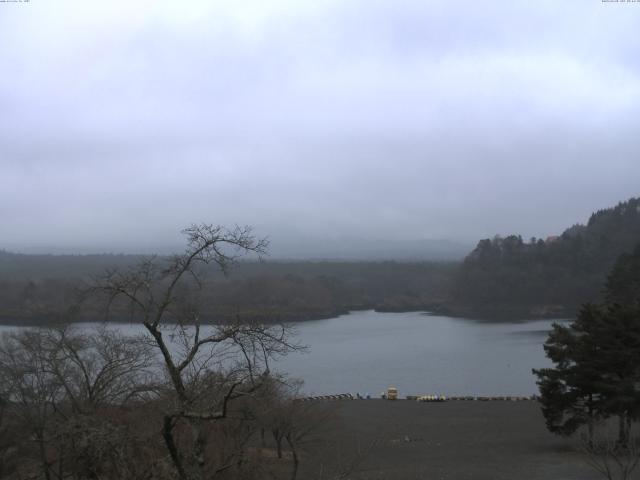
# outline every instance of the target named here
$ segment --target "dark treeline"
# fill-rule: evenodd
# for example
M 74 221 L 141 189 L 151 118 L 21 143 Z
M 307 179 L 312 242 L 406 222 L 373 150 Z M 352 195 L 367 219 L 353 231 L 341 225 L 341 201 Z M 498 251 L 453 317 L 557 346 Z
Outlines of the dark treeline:
M 17 254 L 0 249 L 0 281 L 10 280 L 15 281 L 22 281 L 26 280 L 37 281 L 47 279 L 74 278 L 72 279 L 87 278 L 97 275 L 107 269 L 116 268 L 124 268 L 142 259 L 142 255 L 106 254 L 82 255 L 23 254 Z
M 640 199 L 633 198 L 614 207 L 594 212 L 586 225 L 576 224 L 557 237 L 524 239 L 518 235 L 481 240 L 463 262 L 409 262 L 287 261 L 241 261 L 234 267 L 228 277 L 214 270 L 203 274 L 204 287 L 198 300 L 202 307 L 203 321 L 215 322 L 242 319 L 274 322 L 326 318 L 355 309 L 373 309 L 384 311 L 432 310 L 454 315 L 498 318 L 561 316 L 571 315 L 587 300 L 599 301 L 606 274 L 620 255 L 631 251 L 640 241 Z M 81 321 L 105 319 L 105 313 L 85 299 L 79 311 L 77 305 L 87 284 L 109 269 L 123 270 L 144 260 L 140 255 L 23 255 L 0 251 L 0 323 L 40 323 L 63 317 Z M 111 320 L 128 321 L 128 315 L 125 309 L 111 309 Z
M 312 262 L 244 261 L 238 263 L 226 277 L 218 271 L 203 272 L 204 287 L 198 298 L 204 321 L 214 322 L 241 319 L 274 322 L 326 318 L 355 309 L 410 310 L 429 308 L 433 304 L 440 304 L 447 299 L 457 263 L 420 262 L 416 263 L 392 262 Z M 0 252 L 0 322 L 21 324 L 49 322 L 53 319 L 68 319 L 70 315 L 75 321 L 102 320 L 106 314 L 82 294 L 92 280 L 109 269 L 123 270 L 143 260 L 142 256 L 124 255 L 40 255 L 34 256 Z M 110 320 L 129 321 L 127 310 L 115 308 L 110 311 Z M 81 309 L 77 310 L 77 303 L 84 298 Z
M 271 372 L 271 361 L 304 348 L 296 342 L 288 325 L 237 322 L 201 328 L 197 293 L 204 291 L 202 272 L 217 267 L 225 271 L 235 258 L 227 250 L 245 253 L 263 253 L 265 242 L 253 236 L 249 228 L 227 229 L 202 223 L 184 231 L 188 246 L 182 255 L 149 259 L 120 271 L 110 270 L 93 282 L 89 293 L 95 304 L 119 302 L 118 308 L 126 308 L 143 333 L 134 336 L 103 325 L 88 329 L 64 325 L 4 332 L 0 337 L 0 479 L 85 480 L 110 479 L 127 480 L 153 479 L 157 480 L 347 478 L 359 457 L 358 451 L 345 466 L 342 446 L 334 443 L 341 455 L 336 457 L 334 448 L 322 448 L 341 431 L 337 424 L 327 431 L 335 416 L 321 404 L 305 402 L 298 397 L 299 382 Z
M 567 229 L 558 237 L 543 239 L 532 238 L 526 241 L 517 235 L 481 240 L 473 252 L 466 258 L 456 276 L 453 291 L 453 307 L 459 311 L 467 310 L 479 313 L 533 316 L 565 315 L 574 313 L 579 305 L 587 301 L 599 301 L 602 297 L 602 286 L 608 273 L 619 256 L 632 251 L 635 246 L 640 243 L 640 199 L 633 198 L 612 208 L 600 210 L 592 214 L 586 225 L 577 224 Z

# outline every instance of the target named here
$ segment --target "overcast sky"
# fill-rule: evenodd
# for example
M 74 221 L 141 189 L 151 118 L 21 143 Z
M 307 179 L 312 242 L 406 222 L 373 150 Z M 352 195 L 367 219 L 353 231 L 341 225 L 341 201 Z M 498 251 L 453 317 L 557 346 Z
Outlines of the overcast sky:
M 448 239 L 471 243 L 494 234 L 551 235 L 578 221 L 585 222 L 590 212 L 640 193 L 640 4 L 596 0 L 515 2 L 511 1 L 241 0 L 219 1 L 110 0 L 106 1 L 31 0 L 27 3 L 0 3 L 0 248 L 73 248 L 128 251 L 179 243 L 178 230 L 193 222 L 252 224 L 259 235 L 270 235 L 276 252 L 289 241 L 395 240 Z

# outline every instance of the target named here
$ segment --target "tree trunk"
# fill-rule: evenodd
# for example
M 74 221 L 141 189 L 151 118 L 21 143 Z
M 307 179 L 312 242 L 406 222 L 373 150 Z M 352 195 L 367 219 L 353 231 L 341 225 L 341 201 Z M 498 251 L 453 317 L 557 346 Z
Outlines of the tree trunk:
M 282 459 L 282 436 L 279 429 L 273 429 L 272 432 L 275 442 L 276 442 L 277 456 L 278 459 Z
M 202 427 L 195 420 L 190 422 L 192 430 L 194 437 L 194 455 L 199 468 L 203 468 L 205 464 L 205 459 L 206 437 Z
M 164 418 L 163 431 L 163 437 L 173 463 L 181 480 L 188 480 L 188 478 L 174 440 L 173 433 L 173 418 L 167 414 Z
M 627 417 L 626 412 L 619 415 L 619 423 L 618 444 L 621 446 L 626 446 L 628 443 Z
M 594 426 L 593 398 L 593 394 L 589 394 L 588 413 L 588 446 L 591 450 L 593 448 Z
M 294 443 L 290 437 L 290 434 L 285 437 L 287 441 L 291 450 L 293 462 L 293 468 L 292 473 L 291 480 L 296 480 L 299 466 L 299 460 L 296 449 L 295 448 Z
M 38 433 L 36 437 L 39 447 L 43 471 L 45 480 L 51 480 L 51 476 L 50 467 L 47 461 L 46 454 L 46 449 L 44 439 L 42 434 Z

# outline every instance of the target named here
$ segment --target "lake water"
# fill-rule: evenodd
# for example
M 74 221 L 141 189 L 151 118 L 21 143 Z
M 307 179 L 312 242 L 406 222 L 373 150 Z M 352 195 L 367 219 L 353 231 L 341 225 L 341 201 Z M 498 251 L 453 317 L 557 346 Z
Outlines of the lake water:
M 544 355 L 542 346 L 553 321 L 546 320 L 512 323 L 493 323 L 419 313 L 379 313 L 372 311 L 358 311 L 331 319 L 303 322 L 297 325 L 298 340 L 309 347 L 307 353 L 296 353 L 279 360 L 274 369 L 305 380 L 304 390 L 308 395 L 317 394 L 356 393 L 378 395 L 389 386 L 397 387 L 401 396 L 412 394 L 473 395 L 530 395 L 538 392 L 530 369 L 551 365 Z M 143 331 L 139 325 L 122 325 L 118 328 L 134 333 Z M 12 329 L 16 327 L 2 327 L 0 330 Z
M 294 376 L 305 379 L 305 390 L 310 393 L 325 394 L 355 392 L 377 395 L 389 386 L 396 386 L 402 396 L 409 394 L 480 395 L 529 395 L 538 392 L 531 369 L 549 366 L 550 362 L 544 355 L 543 344 L 554 320 L 545 320 L 516 323 L 490 323 L 415 312 L 407 313 L 379 313 L 372 311 L 358 311 L 335 318 L 298 324 L 299 339 L 309 346 L 309 353 L 289 356 L 278 362 L 278 368 Z

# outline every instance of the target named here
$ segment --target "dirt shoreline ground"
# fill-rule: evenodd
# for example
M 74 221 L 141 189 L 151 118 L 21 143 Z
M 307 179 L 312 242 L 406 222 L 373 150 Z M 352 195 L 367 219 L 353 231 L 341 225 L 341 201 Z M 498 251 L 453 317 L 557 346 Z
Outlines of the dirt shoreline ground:
M 586 465 L 580 454 L 575 451 L 575 443 L 551 434 L 546 429 L 537 401 L 492 401 L 488 402 L 470 401 L 451 401 L 439 403 L 420 403 L 408 400 L 388 401 L 376 399 L 366 400 L 336 401 L 336 409 L 342 426 L 335 440 L 343 459 L 354 455 L 357 448 L 366 449 L 372 440 L 377 440 L 355 472 L 347 477 L 353 479 L 404 479 L 542 480 L 594 480 L 602 477 Z

